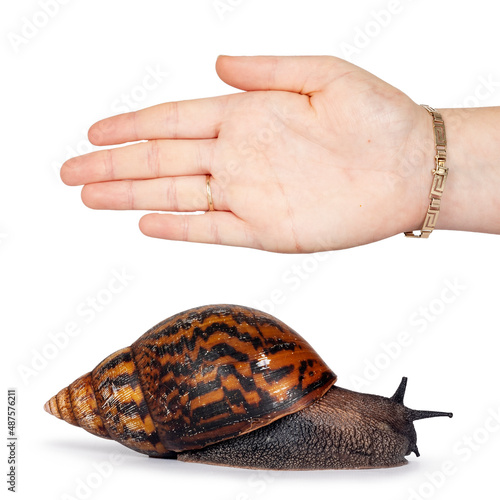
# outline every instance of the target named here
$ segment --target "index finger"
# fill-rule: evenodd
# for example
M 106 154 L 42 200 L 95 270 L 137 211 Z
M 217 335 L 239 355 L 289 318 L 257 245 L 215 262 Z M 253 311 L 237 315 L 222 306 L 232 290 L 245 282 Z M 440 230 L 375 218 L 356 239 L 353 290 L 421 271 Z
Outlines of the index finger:
M 91 143 L 99 146 L 106 145 L 121 144 L 127 142 L 154 139 L 204 139 L 217 138 L 224 110 L 230 95 L 216 97 L 174 102 L 169 102 L 157 105 L 137 111 L 118 115 L 101 120 L 90 127 L 88 136 Z

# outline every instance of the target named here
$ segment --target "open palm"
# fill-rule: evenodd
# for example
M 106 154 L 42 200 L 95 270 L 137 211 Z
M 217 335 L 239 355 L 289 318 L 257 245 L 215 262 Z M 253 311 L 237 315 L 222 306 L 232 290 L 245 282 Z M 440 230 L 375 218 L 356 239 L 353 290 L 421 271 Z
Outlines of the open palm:
M 433 156 L 432 135 L 429 114 L 403 93 L 367 72 L 345 61 L 332 57 L 223 57 L 217 60 L 217 72 L 225 82 L 246 92 L 212 98 L 168 103 L 102 120 L 91 127 L 89 137 L 92 143 L 103 146 L 136 141 L 147 141 L 108 150 L 102 150 L 69 160 L 62 166 L 61 177 L 68 185 L 84 185 L 81 198 L 88 207 L 99 209 L 131 209 L 173 212 L 208 211 L 206 179 L 209 174 L 215 211 L 198 214 L 153 213 L 143 216 L 139 225 L 144 234 L 160 238 L 253 247 L 277 252 L 309 252 L 349 247 L 375 241 L 419 226 L 425 213 L 430 170 Z

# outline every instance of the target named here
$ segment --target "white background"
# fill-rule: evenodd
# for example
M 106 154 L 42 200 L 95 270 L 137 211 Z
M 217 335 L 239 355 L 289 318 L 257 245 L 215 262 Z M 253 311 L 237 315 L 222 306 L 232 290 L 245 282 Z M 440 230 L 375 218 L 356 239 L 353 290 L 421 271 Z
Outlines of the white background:
M 91 211 L 81 203 L 78 188 L 64 187 L 57 173 L 65 158 L 91 150 L 85 131 L 98 118 L 166 101 L 217 95 L 234 91 L 218 80 L 213 67 L 217 54 L 328 54 L 344 56 L 406 92 L 413 100 L 440 107 L 500 105 L 498 3 L 493 1 L 306 1 L 221 0 L 218 11 L 212 0 L 182 1 L 48 1 L 45 15 L 40 1 L 27 0 L 2 6 L 1 150 L 0 215 L 1 316 L 3 387 L 1 408 L 6 415 L 6 387 L 18 389 L 18 498 L 196 498 L 260 499 L 334 497 L 394 499 L 480 497 L 498 489 L 498 450 L 500 431 L 498 376 L 499 236 L 438 231 L 427 241 L 409 240 L 400 235 L 369 246 L 318 255 L 279 255 L 259 251 L 148 239 L 138 231 L 139 213 Z M 391 396 L 403 375 L 409 376 L 406 404 L 414 408 L 453 411 L 456 417 L 416 422 L 421 457 L 410 456 L 407 467 L 375 471 L 258 472 L 149 459 L 110 441 L 101 440 L 44 413 L 44 401 L 117 349 L 128 345 L 156 322 L 192 306 L 226 302 L 253 306 L 270 311 L 305 336 L 339 375 L 339 386 Z M 125 275 L 122 292 L 111 294 L 106 290 L 114 272 Z M 157 71 L 157 86 L 145 91 L 141 84 L 149 71 Z M 86 301 L 93 297 L 109 302 L 92 316 Z M 4 496 L 8 449 L 0 454 Z M 393 344 L 405 331 L 411 343 L 401 348 Z M 70 337 L 60 332 L 75 323 L 79 333 Z M 0 436 L 8 434 L 4 416 Z

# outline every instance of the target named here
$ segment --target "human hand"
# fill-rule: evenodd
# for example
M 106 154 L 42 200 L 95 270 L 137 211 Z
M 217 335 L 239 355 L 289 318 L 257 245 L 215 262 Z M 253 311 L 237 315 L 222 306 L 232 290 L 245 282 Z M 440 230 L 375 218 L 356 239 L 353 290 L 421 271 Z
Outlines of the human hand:
M 147 140 L 119 148 L 98 151 L 68 160 L 61 169 L 62 180 L 69 185 L 83 185 L 82 200 L 90 209 L 127 209 L 184 212 L 208 210 L 205 176 L 209 173 L 215 211 L 197 215 L 155 213 L 142 216 L 139 227 L 145 235 L 161 238 L 251 247 L 278 252 L 310 252 L 351 247 L 419 228 L 426 213 L 434 152 L 431 120 L 427 112 L 398 90 L 355 65 L 334 57 L 236 57 L 220 56 L 215 67 L 222 81 L 247 92 L 197 100 L 167 103 L 101 120 L 89 129 L 89 140 L 100 146 Z

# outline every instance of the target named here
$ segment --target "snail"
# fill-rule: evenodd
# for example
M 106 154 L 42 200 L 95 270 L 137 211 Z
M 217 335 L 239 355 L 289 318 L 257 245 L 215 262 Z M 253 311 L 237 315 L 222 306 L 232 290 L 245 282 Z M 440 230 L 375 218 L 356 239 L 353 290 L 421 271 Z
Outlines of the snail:
M 269 314 L 246 307 L 229 305 L 213 305 L 191 309 L 171 317 L 153 327 L 129 347 L 119 350 L 99 363 L 93 371 L 82 376 L 49 400 L 44 407 L 47 412 L 97 436 L 114 440 L 138 452 L 154 457 L 172 458 L 183 461 L 248 468 L 293 470 L 378 468 L 407 464 L 406 456 L 413 452 L 419 457 L 413 421 L 436 416 L 452 416 L 452 413 L 412 410 L 403 405 L 407 379 L 403 378 L 394 395 L 389 398 L 350 391 L 333 385 L 337 377 L 307 342 L 293 330 Z

